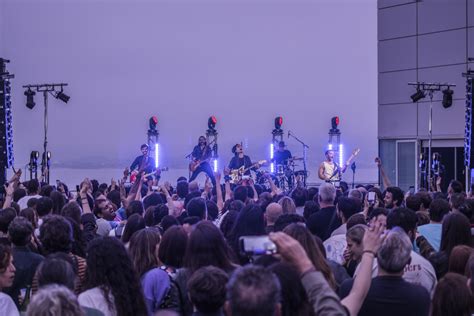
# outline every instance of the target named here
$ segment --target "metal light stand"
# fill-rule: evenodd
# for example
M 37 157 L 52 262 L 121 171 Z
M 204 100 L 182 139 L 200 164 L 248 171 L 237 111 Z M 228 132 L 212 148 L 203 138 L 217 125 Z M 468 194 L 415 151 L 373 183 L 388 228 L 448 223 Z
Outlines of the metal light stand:
M 303 179 L 303 184 L 305 188 L 307 185 L 307 175 L 308 177 L 307 168 L 307 163 L 306 165 L 307 159 L 307 149 L 309 149 L 309 146 L 306 144 L 296 136 L 290 132 L 289 132 L 288 136 L 293 138 L 303 146 L 303 168 L 304 172 Z
M 444 84 L 437 83 L 415 82 L 410 82 L 409 85 L 417 86 L 417 90 L 418 89 L 424 92 L 428 92 L 430 99 L 429 121 L 429 125 L 428 127 L 429 131 L 428 154 L 427 176 L 427 180 L 428 186 L 427 190 L 431 192 L 431 185 L 432 181 L 431 177 L 432 151 L 432 127 L 433 105 L 433 96 L 435 91 L 441 91 L 441 88 L 444 87 L 448 88 L 457 86 L 454 84 L 450 84 L 446 83 Z
M 213 128 L 208 128 L 210 129 L 206 130 L 206 139 L 208 146 L 211 144 L 213 144 L 211 148 L 212 153 L 212 157 L 215 161 L 218 157 L 218 146 L 217 144 L 218 134 L 217 130 Z M 213 171 L 214 169 L 214 164 L 212 167 Z
M 328 144 L 331 144 L 332 148 L 332 149 L 337 155 L 337 157 L 339 157 L 340 143 L 341 131 L 337 128 L 331 128 L 328 133 L 329 137 Z M 339 181 L 343 180 L 342 179 L 342 166 L 340 166 L 335 162 L 336 158 L 335 160 L 334 158 L 334 162 L 337 167 L 337 171 L 339 175 Z M 336 138 L 336 148 L 334 148 L 334 144 L 333 139 Z
M 276 128 L 272 130 L 272 143 L 270 161 L 271 159 L 270 164 L 271 168 L 270 172 L 273 173 L 277 180 L 277 185 L 280 189 L 285 190 L 285 186 L 289 185 L 288 186 L 288 191 L 290 188 L 290 183 L 291 179 L 286 178 L 286 173 L 280 174 L 278 171 L 278 167 L 275 163 L 273 159 L 276 152 L 276 148 L 278 148 L 279 144 L 279 142 L 283 141 L 283 137 L 284 133 L 283 129 L 279 128 Z M 291 186 L 293 185 L 291 182 Z
M 156 161 L 157 155 L 156 148 L 156 144 L 158 144 L 159 135 L 159 131 L 156 129 L 148 129 L 147 134 L 147 144 L 148 144 L 151 155 L 151 157 L 154 157 L 155 161 L 155 166 L 158 162 Z
M 47 137 L 48 127 L 48 93 L 53 94 L 53 92 L 60 92 L 55 90 L 57 88 L 64 89 L 62 88 L 69 85 L 66 83 L 55 83 L 51 84 L 36 84 L 24 85 L 23 88 L 34 89 L 38 92 L 43 92 L 44 100 L 44 130 L 43 157 L 46 158 L 47 152 L 47 147 L 48 141 Z M 42 176 L 45 182 L 49 184 L 49 179 L 50 175 L 49 170 L 49 159 L 46 159 L 45 163 L 42 168 Z M 48 170 L 46 173 L 46 167 Z

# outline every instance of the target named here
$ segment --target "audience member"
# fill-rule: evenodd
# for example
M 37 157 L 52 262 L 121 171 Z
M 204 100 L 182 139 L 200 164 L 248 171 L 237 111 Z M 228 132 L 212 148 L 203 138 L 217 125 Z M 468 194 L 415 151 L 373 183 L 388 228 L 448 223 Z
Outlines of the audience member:
M 220 269 L 212 266 L 207 266 L 197 269 L 192 275 L 188 281 L 187 286 L 189 294 L 189 298 L 195 310 L 192 316 L 224 316 L 223 307 L 226 297 L 226 285 L 228 281 L 228 277 L 227 273 Z
M 4 315 L 19 316 L 18 310 L 14 302 L 10 296 L 2 292 L 1 291 L 6 288 L 10 287 L 13 283 L 15 275 L 15 267 L 13 263 L 13 257 L 9 247 L 5 245 L 0 243 L 0 311 L 0 315 Z
M 308 220 L 307 225 L 309 229 L 313 234 L 318 236 L 323 241 L 330 237 L 332 233 L 341 223 L 337 218 L 334 203 L 336 196 L 336 189 L 332 184 L 326 183 L 320 186 L 319 191 L 318 199 L 321 209 L 316 213 L 311 216 Z
M 105 316 L 112 315 L 145 315 L 147 311 L 138 276 L 128 255 L 124 246 L 119 240 L 109 237 L 102 237 L 94 240 L 89 244 L 87 260 L 87 281 L 85 285 L 86 290 L 79 295 L 78 299 L 80 306 L 90 307 L 102 311 Z
M 411 260 L 412 245 L 410 240 L 406 234 L 402 229 L 395 228 L 388 233 L 380 248 L 377 253 L 378 270 L 378 276 L 373 279 L 368 294 L 364 301 L 361 309 L 358 315 L 392 315 L 396 316 L 403 315 L 411 315 L 416 316 L 425 315 L 429 315 L 430 301 L 430 296 L 427 290 L 421 286 L 407 282 L 402 277 L 405 267 Z M 340 293 L 342 298 L 346 297 L 353 285 L 353 281 L 346 281 L 341 285 Z
M 21 289 L 31 289 L 34 275 L 39 264 L 43 261 L 44 257 L 31 251 L 27 245 L 30 243 L 33 232 L 33 227 L 27 219 L 23 217 L 17 217 L 9 224 L 8 233 L 12 244 L 12 248 L 11 252 L 13 257 L 13 262 L 16 271 L 12 286 L 8 288 L 5 292 L 10 295 L 17 306 L 20 310 L 20 304 L 19 300 Z

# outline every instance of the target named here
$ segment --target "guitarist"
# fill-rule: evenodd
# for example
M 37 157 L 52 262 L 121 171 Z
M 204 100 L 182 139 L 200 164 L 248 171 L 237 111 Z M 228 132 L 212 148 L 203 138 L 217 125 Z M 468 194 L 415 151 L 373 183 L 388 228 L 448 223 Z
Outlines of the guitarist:
M 346 163 L 341 169 L 334 160 L 335 153 L 333 149 L 329 149 L 325 151 L 326 160 L 321 163 L 318 174 L 319 178 L 327 182 L 337 181 L 341 180 L 342 173 L 346 171 L 348 165 Z
M 253 165 L 252 164 L 250 157 L 246 155 L 244 155 L 243 148 L 241 144 L 237 144 L 232 147 L 232 152 L 234 156 L 231 160 L 228 167 L 231 171 L 232 170 L 238 169 L 243 166 L 246 169 Z M 246 175 L 251 175 L 250 169 L 243 174 Z M 256 170 L 258 166 L 252 169 Z
M 195 180 L 198 175 L 202 172 L 207 174 L 211 180 L 214 187 L 216 186 L 216 181 L 211 167 L 209 161 L 211 157 L 212 153 L 210 146 L 208 146 L 206 138 L 204 136 L 200 136 L 198 140 L 198 145 L 195 146 L 191 155 L 192 155 L 193 163 L 192 161 L 191 165 L 197 167 L 192 172 L 189 182 Z
M 153 158 L 149 156 L 149 147 L 147 144 L 143 144 L 140 148 L 142 153 L 142 155 L 135 158 L 135 159 L 130 167 L 130 171 L 133 171 L 137 169 L 139 173 L 144 172 L 145 174 L 149 174 L 153 172 L 155 169 L 155 163 Z M 150 175 L 148 178 L 150 181 L 152 178 Z

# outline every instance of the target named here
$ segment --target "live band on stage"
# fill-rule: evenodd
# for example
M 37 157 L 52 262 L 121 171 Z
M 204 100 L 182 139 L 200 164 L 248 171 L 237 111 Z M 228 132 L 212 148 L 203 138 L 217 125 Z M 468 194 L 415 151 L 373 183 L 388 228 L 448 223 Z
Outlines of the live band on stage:
M 235 185 L 246 185 L 250 182 L 267 185 L 270 179 L 278 187 L 284 191 L 290 191 L 297 187 L 305 187 L 309 173 L 306 169 L 306 150 L 307 146 L 289 131 L 288 138 L 291 136 L 303 145 L 303 157 L 295 157 L 287 148 L 286 144 L 282 139 L 283 133 L 281 129 L 282 120 L 279 116 L 275 121 L 275 127 L 273 141 L 271 147 L 270 159 L 264 159 L 255 161 L 245 154 L 243 145 L 239 143 L 232 146 L 231 151 L 233 156 L 228 164 L 224 169 L 224 177 L 225 181 Z M 206 136 L 200 136 L 191 153 L 184 158 L 190 159 L 189 166 L 189 182 L 194 181 L 202 172 L 206 175 L 215 187 L 216 181 L 214 174 L 217 170 L 211 165 L 213 160 L 217 157 L 217 133 L 214 128 L 216 121 L 215 117 L 210 117 L 208 123 L 209 128 L 206 132 Z M 330 143 L 324 150 L 326 159 L 320 165 L 318 171 L 318 178 L 338 186 L 343 174 L 360 151 L 356 148 L 345 164 L 339 165 L 335 159 L 336 152 Z M 130 167 L 130 182 L 134 183 L 137 179 L 145 177 L 147 181 L 159 176 L 164 169 L 155 165 L 155 160 L 149 155 L 151 146 L 144 144 L 140 147 L 142 155 L 135 158 Z M 335 136 L 340 134 L 337 126 L 339 118 L 330 131 L 336 132 Z M 156 136 L 158 132 L 150 127 L 149 132 Z M 270 171 L 261 168 L 270 166 Z

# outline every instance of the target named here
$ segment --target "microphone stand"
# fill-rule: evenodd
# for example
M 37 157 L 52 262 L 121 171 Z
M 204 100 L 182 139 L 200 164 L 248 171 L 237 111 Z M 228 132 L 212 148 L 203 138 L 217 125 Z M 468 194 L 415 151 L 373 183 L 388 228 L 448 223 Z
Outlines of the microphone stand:
M 353 173 L 352 185 L 352 189 L 354 189 L 355 185 L 355 179 L 356 165 L 355 160 L 353 163 L 352 161 L 351 168 L 351 169 Z
M 288 137 L 292 136 L 291 137 L 293 138 L 303 146 L 303 161 L 304 175 L 303 182 L 305 188 L 307 185 L 307 167 L 306 163 L 307 159 L 307 149 L 309 149 L 309 146 L 302 141 L 297 137 L 289 131 L 288 133 Z

